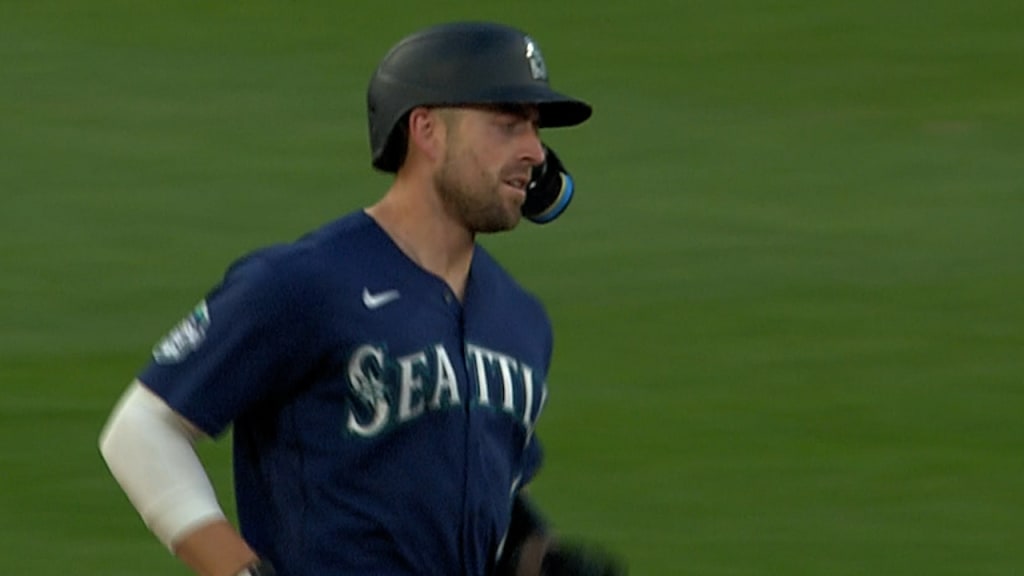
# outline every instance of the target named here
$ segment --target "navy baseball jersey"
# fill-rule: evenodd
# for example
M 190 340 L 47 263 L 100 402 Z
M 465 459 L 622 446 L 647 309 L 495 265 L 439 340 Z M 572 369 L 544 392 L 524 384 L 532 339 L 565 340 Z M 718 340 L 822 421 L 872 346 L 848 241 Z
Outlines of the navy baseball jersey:
M 443 280 L 414 264 L 362 210 L 331 223 L 293 243 L 259 250 L 233 263 L 217 287 L 153 350 L 153 360 L 138 378 L 204 432 L 216 437 L 233 425 L 234 473 L 240 530 L 251 545 L 275 564 L 281 576 L 337 575 L 487 575 L 492 569 L 507 527 L 514 490 L 530 481 L 540 465 L 541 449 L 532 431 L 546 399 L 546 378 L 553 344 L 550 323 L 540 302 L 520 287 L 480 246 L 476 246 L 462 303 Z

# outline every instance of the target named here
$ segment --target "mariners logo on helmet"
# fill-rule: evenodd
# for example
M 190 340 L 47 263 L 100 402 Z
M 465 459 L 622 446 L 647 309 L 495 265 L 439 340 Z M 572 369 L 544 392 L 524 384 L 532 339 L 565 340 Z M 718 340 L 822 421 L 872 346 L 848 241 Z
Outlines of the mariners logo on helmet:
M 525 54 L 530 66 L 532 78 L 536 80 L 548 81 L 548 77 L 546 65 L 538 45 L 533 39 L 528 36 L 524 36 L 524 41 L 526 50 Z

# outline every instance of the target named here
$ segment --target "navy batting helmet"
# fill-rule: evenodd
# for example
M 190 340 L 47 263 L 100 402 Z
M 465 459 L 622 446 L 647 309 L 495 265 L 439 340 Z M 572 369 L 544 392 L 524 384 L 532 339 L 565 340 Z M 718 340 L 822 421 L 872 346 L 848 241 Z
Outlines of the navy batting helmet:
M 372 76 L 368 91 L 368 115 L 373 167 L 386 172 L 396 172 L 404 160 L 407 142 L 405 133 L 400 128 L 409 112 L 417 106 L 453 106 L 477 104 L 532 104 L 538 106 L 540 127 L 560 127 L 580 124 L 590 117 L 592 110 L 589 104 L 552 90 L 549 85 L 547 68 L 537 43 L 522 31 L 502 24 L 483 22 L 460 22 L 434 26 L 417 32 L 403 39 L 387 53 Z

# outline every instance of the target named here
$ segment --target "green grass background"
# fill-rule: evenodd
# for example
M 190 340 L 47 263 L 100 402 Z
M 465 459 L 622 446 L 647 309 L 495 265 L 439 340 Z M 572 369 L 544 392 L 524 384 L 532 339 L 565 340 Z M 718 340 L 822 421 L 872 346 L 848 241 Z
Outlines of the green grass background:
M 146 531 L 97 456 L 96 437 L 117 395 L 146 360 L 150 345 L 185 313 L 239 253 L 290 237 L 377 198 L 389 182 L 369 169 L 364 102 L 366 81 L 384 50 L 412 29 L 446 19 L 493 18 L 525 28 L 540 40 L 555 86 L 591 100 L 597 113 L 588 125 L 544 135 L 576 174 L 580 191 L 569 213 L 553 227 L 529 226 L 483 241 L 548 304 L 557 331 L 551 402 L 540 427 L 549 459 L 534 490 L 560 530 L 604 543 L 628 557 L 634 574 L 1008 575 L 1024 573 L 1024 197 L 1024 5 L 1017 0 L 847 1 L 828 0 L 421 2 L 0 0 L 0 559 L 7 574 L 175 575 L 187 573 Z M 222 495 L 230 501 L 229 450 L 225 442 L 202 446 Z

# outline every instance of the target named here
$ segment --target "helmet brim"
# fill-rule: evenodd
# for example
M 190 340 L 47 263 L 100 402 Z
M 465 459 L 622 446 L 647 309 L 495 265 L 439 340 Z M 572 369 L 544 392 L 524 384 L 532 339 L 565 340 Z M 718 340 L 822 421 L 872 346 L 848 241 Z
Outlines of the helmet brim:
M 568 98 L 564 100 L 545 101 L 538 103 L 538 107 L 540 115 L 540 126 L 544 128 L 567 127 L 579 125 L 588 120 L 592 114 L 592 109 L 589 104 L 575 99 Z
M 539 122 L 541 128 L 571 127 L 584 123 L 592 114 L 592 108 L 590 104 L 551 89 L 547 85 L 539 83 L 513 86 L 502 86 L 493 92 L 479 95 L 479 98 L 470 98 L 465 104 L 530 104 L 538 106 Z

